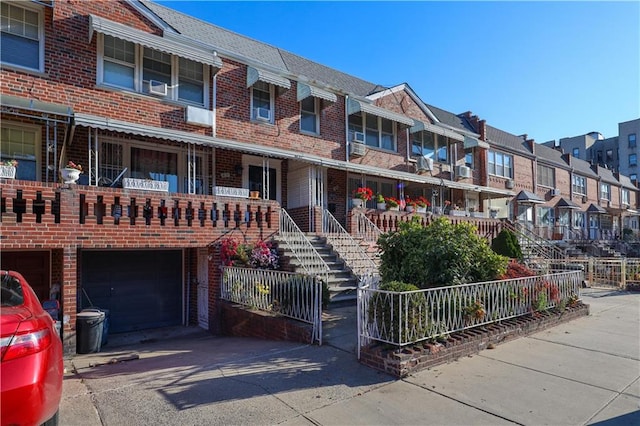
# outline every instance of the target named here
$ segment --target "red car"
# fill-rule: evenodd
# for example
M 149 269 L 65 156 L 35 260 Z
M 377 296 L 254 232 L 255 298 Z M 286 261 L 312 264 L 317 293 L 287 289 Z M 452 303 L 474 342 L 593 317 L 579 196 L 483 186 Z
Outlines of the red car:
M 0 425 L 56 425 L 58 421 L 58 410 L 61 399 L 64 369 L 62 343 L 51 315 L 44 310 L 34 292 L 21 274 L 13 271 L 0 271 L 1 304 L 0 309 Z

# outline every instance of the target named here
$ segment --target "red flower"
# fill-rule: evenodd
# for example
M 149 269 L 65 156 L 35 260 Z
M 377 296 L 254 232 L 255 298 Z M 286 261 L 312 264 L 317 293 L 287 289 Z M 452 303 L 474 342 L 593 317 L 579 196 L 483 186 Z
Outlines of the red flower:
M 370 200 L 373 196 L 373 192 L 370 188 L 366 187 L 360 187 L 354 191 L 353 194 L 353 198 L 358 198 L 366 202 Z

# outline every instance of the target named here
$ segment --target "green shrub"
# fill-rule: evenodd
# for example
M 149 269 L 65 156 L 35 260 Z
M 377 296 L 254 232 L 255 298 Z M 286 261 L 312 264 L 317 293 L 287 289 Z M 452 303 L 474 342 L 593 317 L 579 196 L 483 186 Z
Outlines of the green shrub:
M 377 323 L 383 339 L 396 344 L 422 337 L 426 329 L 427 300 L 423 292 L 411 294 L 403 298 L 407 305 L 400 308 L 401 295 L 375 292 L 371 298 L 368 311 L 368 324 Z M 379 289 L 397 293 L 409 292 L 419 290 L 415 285 L 397 281 L 382 283 Z M 402 329 L 399 328 L 402 323 Z
M 500 233 L 493 240 L 491 246 L 492 250 L 498 254 L 512 258 L 522 260 L 523 255 L 522 254 L 521 248 L 516 236 L 513 232 L 507 229 L 502 229 Z
M 469 223 L 452 224 L 445 217 L 440 217 L 424 228 L 417 222 L 400 223 L 398 231 L 382 235 L 377 241 L 382 253 L 380 271 L 383 282 L 396 281 L 412 283 L 421 288 L 430 288 L 493 280 L 505 272 L 508 259 L 492 251 L 487 241 L 477 235 L 475 227 Z

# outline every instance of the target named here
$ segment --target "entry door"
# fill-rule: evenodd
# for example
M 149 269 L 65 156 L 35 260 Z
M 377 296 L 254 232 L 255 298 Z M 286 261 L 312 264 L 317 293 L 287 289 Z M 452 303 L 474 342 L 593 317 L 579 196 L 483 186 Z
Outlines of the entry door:
M 596 215 L 591 215 L 589 218 L 589 237 L 592 241 L 593 240 L 599 239 L 599 232 L 600 224 L 599 217 Z
M 209 314 L 208 297 L 208 254 L 206 249 L 198 249 L 198 255 L 197 278 L 198 282 L 197 291 L 197 303 L 198 325 L 205 330 L 209 330 L 209 319 L 208 312 Z

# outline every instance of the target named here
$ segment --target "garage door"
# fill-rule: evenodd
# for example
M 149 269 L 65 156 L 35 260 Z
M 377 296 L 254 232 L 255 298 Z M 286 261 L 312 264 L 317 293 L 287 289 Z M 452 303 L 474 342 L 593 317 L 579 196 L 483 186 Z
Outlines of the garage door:
M 182 312 L 182 256 L 180 251 L 171 250 L 165 251 L 91 251 L 82 253 L 82 286 L 85 292 L 79 289 L 80 309 L 93 306 L 109 310 L 110 320 L 109 332 L 115 333 L 177 325 L 181 324 Z

